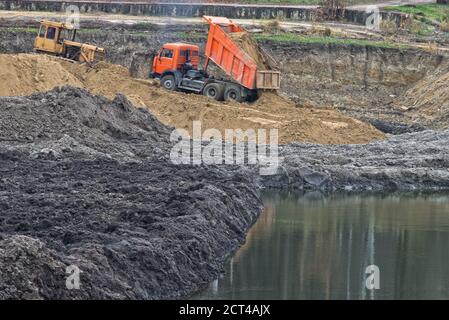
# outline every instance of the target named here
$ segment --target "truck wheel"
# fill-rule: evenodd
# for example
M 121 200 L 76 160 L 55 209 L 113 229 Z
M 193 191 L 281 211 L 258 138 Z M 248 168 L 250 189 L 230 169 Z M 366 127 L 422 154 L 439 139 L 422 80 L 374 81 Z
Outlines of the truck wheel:
M 211 84 L 207 84 L 203 90 L 203 95 L 208 96 L 206 97 L 212 98 L 218 101 L 219 101 L 223 100 L 224 94 L 224 87 L 221 85 L 217 83 L 209 83 Z
M 172 91 L 176 91 L 177 87 L 175 79 L 176 78 L 172 75 L 165 75 L 167 76 L 162 77 L 160 81 L 162 87 L 168 90 Z
M 242 96 L 240 88 L 239 88 L 235 86 L 227 86 L 224 95 L 224 99 L 227 101 L 232 101 L 243 102 Z

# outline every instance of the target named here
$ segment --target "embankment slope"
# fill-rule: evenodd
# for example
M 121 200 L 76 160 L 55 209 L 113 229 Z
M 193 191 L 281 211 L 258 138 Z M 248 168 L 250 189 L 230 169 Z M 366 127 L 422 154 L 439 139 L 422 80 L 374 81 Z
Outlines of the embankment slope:
M 424 124 L 431 128 L 442 129 L 449 128 L 449 64 L 445 64 L 416 83 L 399 99 L 397 99 L 396 104 L 403 108 L 410 116 L 415 123 Z

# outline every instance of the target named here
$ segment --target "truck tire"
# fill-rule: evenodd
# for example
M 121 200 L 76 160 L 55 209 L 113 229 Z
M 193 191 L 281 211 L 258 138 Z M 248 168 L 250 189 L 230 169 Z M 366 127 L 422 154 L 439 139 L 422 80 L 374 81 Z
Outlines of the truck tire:
M 212 98 L 218 101 L 222 101 L 224 97 L 224 86 L 218 83 L 210 83 L 205 86 L 203 90 L 203 95 L 208 96 L 206 97 Z
M 176 81 L 174 76 L 172 75 L 166 75 L 162 77 L 160 81 L 161 86 L 166 89 L 172 91 L 176 91 L 177 89 Z
M 243 102 L 244 99 L 243 99 L 242 95 L 241 90 L 239 87 L 232 85 L 226 87 L 224 95 L 224 99 L 227 101 L 232 101 Z

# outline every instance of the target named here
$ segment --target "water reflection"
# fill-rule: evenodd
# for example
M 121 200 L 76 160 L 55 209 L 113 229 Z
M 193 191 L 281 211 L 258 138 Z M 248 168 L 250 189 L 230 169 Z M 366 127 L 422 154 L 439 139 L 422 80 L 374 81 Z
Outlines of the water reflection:
M 301 194 L 289 192 L 285 193 L 268 193 L 264 195 L 265 211 L 248 234 L 246 243 L 227 264 L 225 273 L 196 298 L 276 299 L 449 299 L 449 196 L 440 194 L 426 195 L 350 195 L 334 194 L 326 197 L 318 193 Z M 367 290 L 365 286 L 365 268 L 372 263 L 380 268 L 380 290 Z

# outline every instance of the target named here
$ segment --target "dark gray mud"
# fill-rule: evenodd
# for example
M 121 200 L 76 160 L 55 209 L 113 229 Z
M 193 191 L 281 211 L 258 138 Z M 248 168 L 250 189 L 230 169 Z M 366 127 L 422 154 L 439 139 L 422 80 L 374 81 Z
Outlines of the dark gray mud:
M 175 166 L 168 160 L 169 136 L 170 128 L 164 126 L 147 111 L 135 108 L 121 95 L 112 101 L 92 95 L 86 91 L 67 87 L 40 94 L 17 98 L 0 98 L 0 178 L 0 299 L 22 298 L 45 299 L 87 298 L 92 299 L 148 299 L 181 297 L 195 291 L 218 275 L 226 258 L 244 242 L 245 232 L 258 216 L 261 206 L 251 174 L 241 168 Z M 66 285 L 66 268 L 75 264 L 81 271 L 79 290 L 67 290 Z
M 277 175 L 265 177 L 263 183 L 264 187 L 279 188 L 293 188 L 303 190 L 311 190 L 334 191 L 338 190 L 353 191 L 384 191 L 445 190 L 449 189 L 449 130 L 438 131 L 426 130 L 419 132 L 390 136 L 386 140 L 359 145 L 335 145 L 325 146 L 321 145 L 293 143 L 281 148 L 280 155 L 283 159 Z

